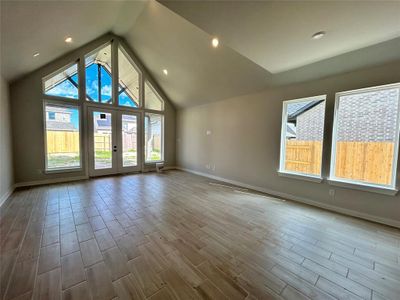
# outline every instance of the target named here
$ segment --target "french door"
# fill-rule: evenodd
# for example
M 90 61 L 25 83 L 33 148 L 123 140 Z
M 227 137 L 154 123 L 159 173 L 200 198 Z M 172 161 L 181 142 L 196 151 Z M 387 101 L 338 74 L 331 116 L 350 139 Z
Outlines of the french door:
M 114 174 L 141 171 L 141 149 L 140 144 L 141 140 L 140 136 L 140 113 L 123 111 L 112 109 L 92 107 L 88 107 L 89 121 L 88 125 L 89 141 L 89 175 L 94 176 L 109 175 Z

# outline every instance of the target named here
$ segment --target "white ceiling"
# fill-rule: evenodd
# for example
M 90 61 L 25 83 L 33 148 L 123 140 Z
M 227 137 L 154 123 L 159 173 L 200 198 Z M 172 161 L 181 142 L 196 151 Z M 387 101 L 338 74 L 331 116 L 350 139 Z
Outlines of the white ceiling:
M 198 1 L 160 2 L 143 0 L 139 1 L 1 1 L 1 73 L 9 81 L 13 81 L 36 69 L 108 32 L 112 32 L 124 38 L 172 102 L 179 107 L 191 106 L 258 91 L 271 86 L 315 79 L 400 59 L 400 2 L 341 2 L 337 1 L 303 2 Z M 316 41 L 310 39 L 311 34 L 321 30 L 327 31 L 326 38 Z M 214 35 L 220 37 L 220 47 L 213 49 L 209 43 Z M 71 45 L 64 42 L 65 36 L 72 36 L 74 41 Z M 161 72 L 164 68 L 168 69 L 168 77 Z M 41 52 L 38 58 L 31 57 L 36 52 Z
M 222 43 L 227 45 L 272 73 L 277 73 L 290 70 L 349 52 L 390 40 L 400 36 L 400 1 L 231 1 L 160 1 L 166 6 L 208 33 L 219 37 Z M 326 31 L 326 36 L 319 40 L 311 39 L 312 34 L 320 31 Z
M 1 1 L 1 60 L 2 74 L 8 80 L 12 80 L 41 66 L 68 52 L 81 46 L 110 31 L 117 34 L 126 33 L 134 24 L 138 16 L 145 7 L 146 1 Z M 63 40 L 68 36 L 73 37 L 73 44 L 66 44 Z M 33 58 L 35 52 L 41 53 L 37 58 Z

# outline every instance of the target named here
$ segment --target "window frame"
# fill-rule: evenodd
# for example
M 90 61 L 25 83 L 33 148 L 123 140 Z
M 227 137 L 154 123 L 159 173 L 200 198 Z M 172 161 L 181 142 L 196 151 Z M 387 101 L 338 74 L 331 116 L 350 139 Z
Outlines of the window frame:
M 164 146 L 165 134 L 164 127 L 165 129 L 165 115 L 162 113 L 157 113 L 153 111 L 148 110 L 143 112 L 143 157 L 143 161 L 145 165 L 151 165 L 153 164 L 165 162 L 164 150 L 165 150 Z M 153 115 L 157 115 L 161 117 L 161 160 L 154 161 L 150 161 L 146 160 L 146 147 L 147 147 L 145 139 L 146 135 L 146 115 L 148 114 Z
M 163 97 L 161 96 L 157 90 L 153 85 L 150 80 L 149 80 L 145 78 L 143 81 L 143 107 L 146 111 L 153 112 L 157 114 L 162 113 L 165 111 L 165 101 Z M 161 105 L 161 109 L 159 110 L 157 110 L 149 108 L 146 107 L 146 83 L 152 91 L 162 103 Z
M 337 92 L 335 96 L 334 114 L 331 144 L 331 148 L 330 171 L 328 180 L 330 184 L 344 187 L 348 187 L 356 189 L 369 191 L 392 195 L 396 194 L 398 190 L 397 177 L 399 143 L 400 125 L 400 83 L 394 83 L 392 84 L 388 84 L 352 90 Z M 395 148 L 394 151 L 392 165 L 392 185 L 385 185 L 370 183 L 366 183 L 366 182 L 335 177 L 336 163 L 336 153 L 338 117 L 338 112 L 340 101 L 340 97 L 357 94 L 392 89 L 390 88 L 395 88 L 399 89 L 398 107 L 398 111 L 396 119 Z
M 43 122 L 44 144 L 44 155 L 45 159 L 44 174 L 65 173 L 78 172 L 83 170 L 83 145 L 82 140 L 83 136 L 82 125 L 82 111 L 80 103 L 72 103 L 69 101 L 59 100 L 55 100 L 43 99 Z M 77 109 L 79 114 L 79 167 L 57 168 L 53 168 L 49 169 L 48 166 L 47 138 L 46 109 L 46 105 L 52 106 L 67 107 Z
M 320 183 L 323 179 L 322 175 L 323 161 L 324 161 L 323 157 L 325 132 L 326 112 L 326 103 L 327 95 L 323 94 L 309 97 L 299 98 L 290 100 L 286 100 L 282 102 L 282 108 L 281 131 L 280 154 L 278 174 L 280 176 L 309 181 Z M 292 103 L 295 103 L 308 101 L 312 101 L 312 100 L 316 101 L 321 100 L 325 102 L 324 114 L 323 127 L 323 132 L 321 150 L 321 164 L 320 171 L 319 175 L 316 175 L 298 172 L 294 172 L 285 170 L 286 144 L 286 136 L 287 110 L 287 106 Z
M 117 62 L 118 67 L 117 68 L 117 87 L 119 87 L 120 73 L 119 66 L 120 62 L 119 51 L 121 51 L 125 56 L 129 62 L 134 68 L 138 74 L 139 76 L 139 82 L 138 80 L 139 89 L 138 96 L 139 94 L 138 100 L 139 104 L 138 107 L 133 107 L 121 105 L 119 103 L 119 88 L 117 88 L 116 95 L 116 104 L 118 107 L 130 109 L 135 110 L 144 109 L 144 84 L 142 89 L 142 82 L 146 81 L 144 80 L 143 79 L 143 73 L 131 57 L 131 56 L 122 44 L 123 43 L 118 43 L 116 52 Z
M 61 67 L 47 75 L 42 78 L 42 96 L 43 98 L 52 99 L 59 101 L 65 101 L 79 103 L 81 98 L 81 92 L 80 81 L 81 83 L 79 67 L 80 67 L 80 60 L 79 58 Z M 78 97 L 76 98 L 66 97 L 46 94 L 45 87 L 45 82 L 51 78 L 52 77 L 65 70 L 76 64 L 77 66 L 78 84 L 77 89 L 78 93 Z

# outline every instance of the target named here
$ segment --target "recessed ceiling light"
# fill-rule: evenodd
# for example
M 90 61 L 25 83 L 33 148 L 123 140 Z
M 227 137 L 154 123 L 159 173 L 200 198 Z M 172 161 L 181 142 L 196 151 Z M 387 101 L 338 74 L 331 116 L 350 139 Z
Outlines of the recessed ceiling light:
M 72 41 L 72 37 L 67 37 L 65 40 L 66 43 L 71 43 Z
M 163 73 L 166 75 L 168 75 L 168 70 L 167 69 L 163 69 Z
M 217 48 L 219 44 L 219 42 L 218 38 L 213 38 L 212 41 L 212 46 L 215 48 Z
M 33 54 L 33 57 L 37 57 L 41 54 L 38 52 L 37 52 Z
M 312 39 L 318 40 L 319 39 L 320 39 L 325 36 L 326 32 L 324 31 L 321 31 L 317 32 L 312 35 Z

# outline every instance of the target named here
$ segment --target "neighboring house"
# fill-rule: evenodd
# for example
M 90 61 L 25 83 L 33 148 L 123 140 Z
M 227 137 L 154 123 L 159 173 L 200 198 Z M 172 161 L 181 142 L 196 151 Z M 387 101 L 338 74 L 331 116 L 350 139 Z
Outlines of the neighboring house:
M 46 122 L 47 130 L 52 131 L 78 131 L 78 130 L 74 125 L 72 122 L 72 112 L 71 112 L 67 109 L 60 107 L 51 107 L 51 109 L 47 110 L 46 111 Z
M 293 139 L 305 141 L 323 141 L 323 125 L 324 119 L 320 116 L 324 114 L 325 106 L 325 102 L 321 100 L 319 101 L 300 102 L 291 104 L 287 107 L 288 111 L 287 134 L 286 137 L 289 139 Z
M 111 117 L 107 117 L 107 114 L 99 113 L 101 114 L 96 115 L 95 118 L 94 127 L 95 133 L 100 134 L 110 134 L 111 128 Z

